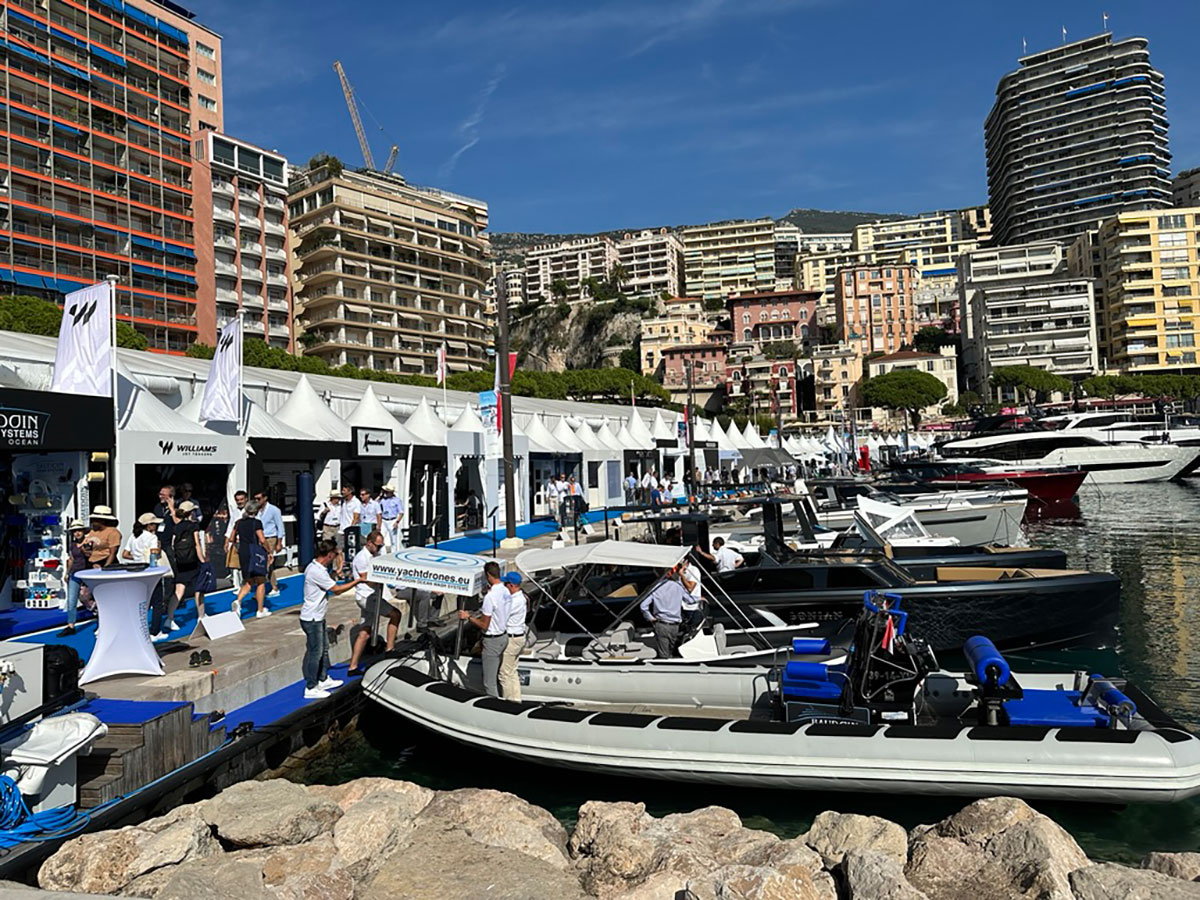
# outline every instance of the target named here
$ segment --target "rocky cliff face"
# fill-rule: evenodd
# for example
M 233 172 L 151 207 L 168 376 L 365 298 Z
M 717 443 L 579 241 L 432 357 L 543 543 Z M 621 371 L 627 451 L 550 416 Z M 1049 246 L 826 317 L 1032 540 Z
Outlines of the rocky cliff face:
M 43 888 L 173 900 L 425 900 L 589 900 L 953 900 L 1113 900 L 1135 898 L 1200 899 L 1198 854 L 1150 854 L 1140 868 L 1092 863 L 1065 830 L 1018 799 L 992 798 L 975 802 L 943 821 L 906 832 L 899 825 L 877 817 L 827 812 L 817 817 L 808 833 L 788 841 L 745 826 L 734 812 L 715 806 L 656 819 L 639 803 L 586 802 L 570 836 L 550 813 L 510 794 L 480 788 L 437 792 L 405 782 L 369 777 L 334 787 L 306 787 L 282 781 L 242 783 L 210 800 L 178 808 L 166 816 L 131 827 L 78 837 L 65 844 L 42 867 L 38 881 Z
M 510 327 L 513 346 L 527 352 L 522 358 L 522 367 L 546 371 L 562 371 L 566 369 L 594 368 L 617 364 L 616 358 L 620 351 L 633 346 L 640 333 L 641 314 L 629 311 L 615 312 L 615 304 L 579 303 L 570 306 L 565 319 L 560 313 L 560 308 L 553 304 L 544 304 L 534 312 L 514 320 Z

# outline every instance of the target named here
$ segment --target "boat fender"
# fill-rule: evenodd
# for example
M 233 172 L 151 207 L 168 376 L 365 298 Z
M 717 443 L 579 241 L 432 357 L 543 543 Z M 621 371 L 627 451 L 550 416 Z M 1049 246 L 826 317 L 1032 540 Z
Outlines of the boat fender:
M 829 681 L 829 667 L 819 663 L 796 661 L 791 661 L 786 664 L 784 676 L 785 682 L 799 681 L 824 682 Z
M 1097 675 L 1092 676 L 1091 694 L 1095 699 L 1096 704 L 1111 715 L 1124 718 L 1130 718 L 1137 713 L 1136 704 L 1126 695 L 1105 678 Z
M 799 654 L 810 655 L 829 654 L 832 645 L 828 639 L 820 638 L 809 638 L 797 637 L 793 639 L 793 652 Z
M 1012 675 L 1009 665 L 990 639 L 980 634 L 968 639 L 963 646 L 963 653 L 979 685 L 993 683 L 997 686 L 1004 686 Z

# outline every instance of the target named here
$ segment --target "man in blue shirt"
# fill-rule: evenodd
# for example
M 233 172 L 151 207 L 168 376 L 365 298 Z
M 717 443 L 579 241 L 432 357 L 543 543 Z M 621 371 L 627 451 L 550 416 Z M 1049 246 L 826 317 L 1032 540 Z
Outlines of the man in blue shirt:
M 381 522 L 379 527 L 385 538 L 385 546 L 388 550 L 402 547 L 400 524 L 403 513 L 403 505 L 401 501 L 395 494 L 395 486 L 391 481 L 382 486 L 382 495 L 379 501 Z
M 661 579 L 644 597 L 640 605 L 641 612 L 652 625 L 654 633 L 656 654 L 658 658 L 673 658 L 677 647 L 684 604 L 691 599 L 689 593 L 679 581 L 674 578 L 674 570 L 663 570 Z
M 268 576 L 269 596 L 278 596 L 279 592 L 275 572 L 276 556 L 283 545 L 285 533 L 281 510 L 269 501 L 264 490 L 258 490 L 253 497 L 260 507 L 258 517 L 261 523 L 269 557 L 268 562 Z

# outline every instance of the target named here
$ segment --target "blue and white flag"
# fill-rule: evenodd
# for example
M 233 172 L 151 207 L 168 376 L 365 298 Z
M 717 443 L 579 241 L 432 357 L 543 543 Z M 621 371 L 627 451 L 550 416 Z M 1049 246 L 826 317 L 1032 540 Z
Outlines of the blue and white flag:
M 112 372 L 115 361 L 113 318 L 113 284 L 107 281 L 66 294 L 51 386 L 52 391 L 93 396 L 112 397 Z
M 240 422 L 241 406 L 241 375 L 243 350 L 241 318 L 235 318 L 226 324 L 220 333 L 212 361 L 208 380 L 205 386 L 199 415 L 200 421 Z

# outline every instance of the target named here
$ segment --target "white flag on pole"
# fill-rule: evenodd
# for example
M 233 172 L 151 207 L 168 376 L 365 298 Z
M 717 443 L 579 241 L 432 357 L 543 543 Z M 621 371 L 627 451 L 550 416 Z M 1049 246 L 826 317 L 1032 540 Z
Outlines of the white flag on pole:
M 202 421 L 240 422 L 241 409 L 240 388 L 243 350 L 241 320 L 237 317 L 225 325 L 220 333 L 212 361 L 208 380 L 205 386 L 199 416 Z
M 51 390 L 59 392 L 112 397 L 112 372 L 115 361 L 115 347 L 113 317 L 113 285 L 107 281 L 67 294 L 56 353 Z
M 443 341 L 438 350 L 437 357 L 437 383 L 445 385 L 447 377 L 447 344 Z

